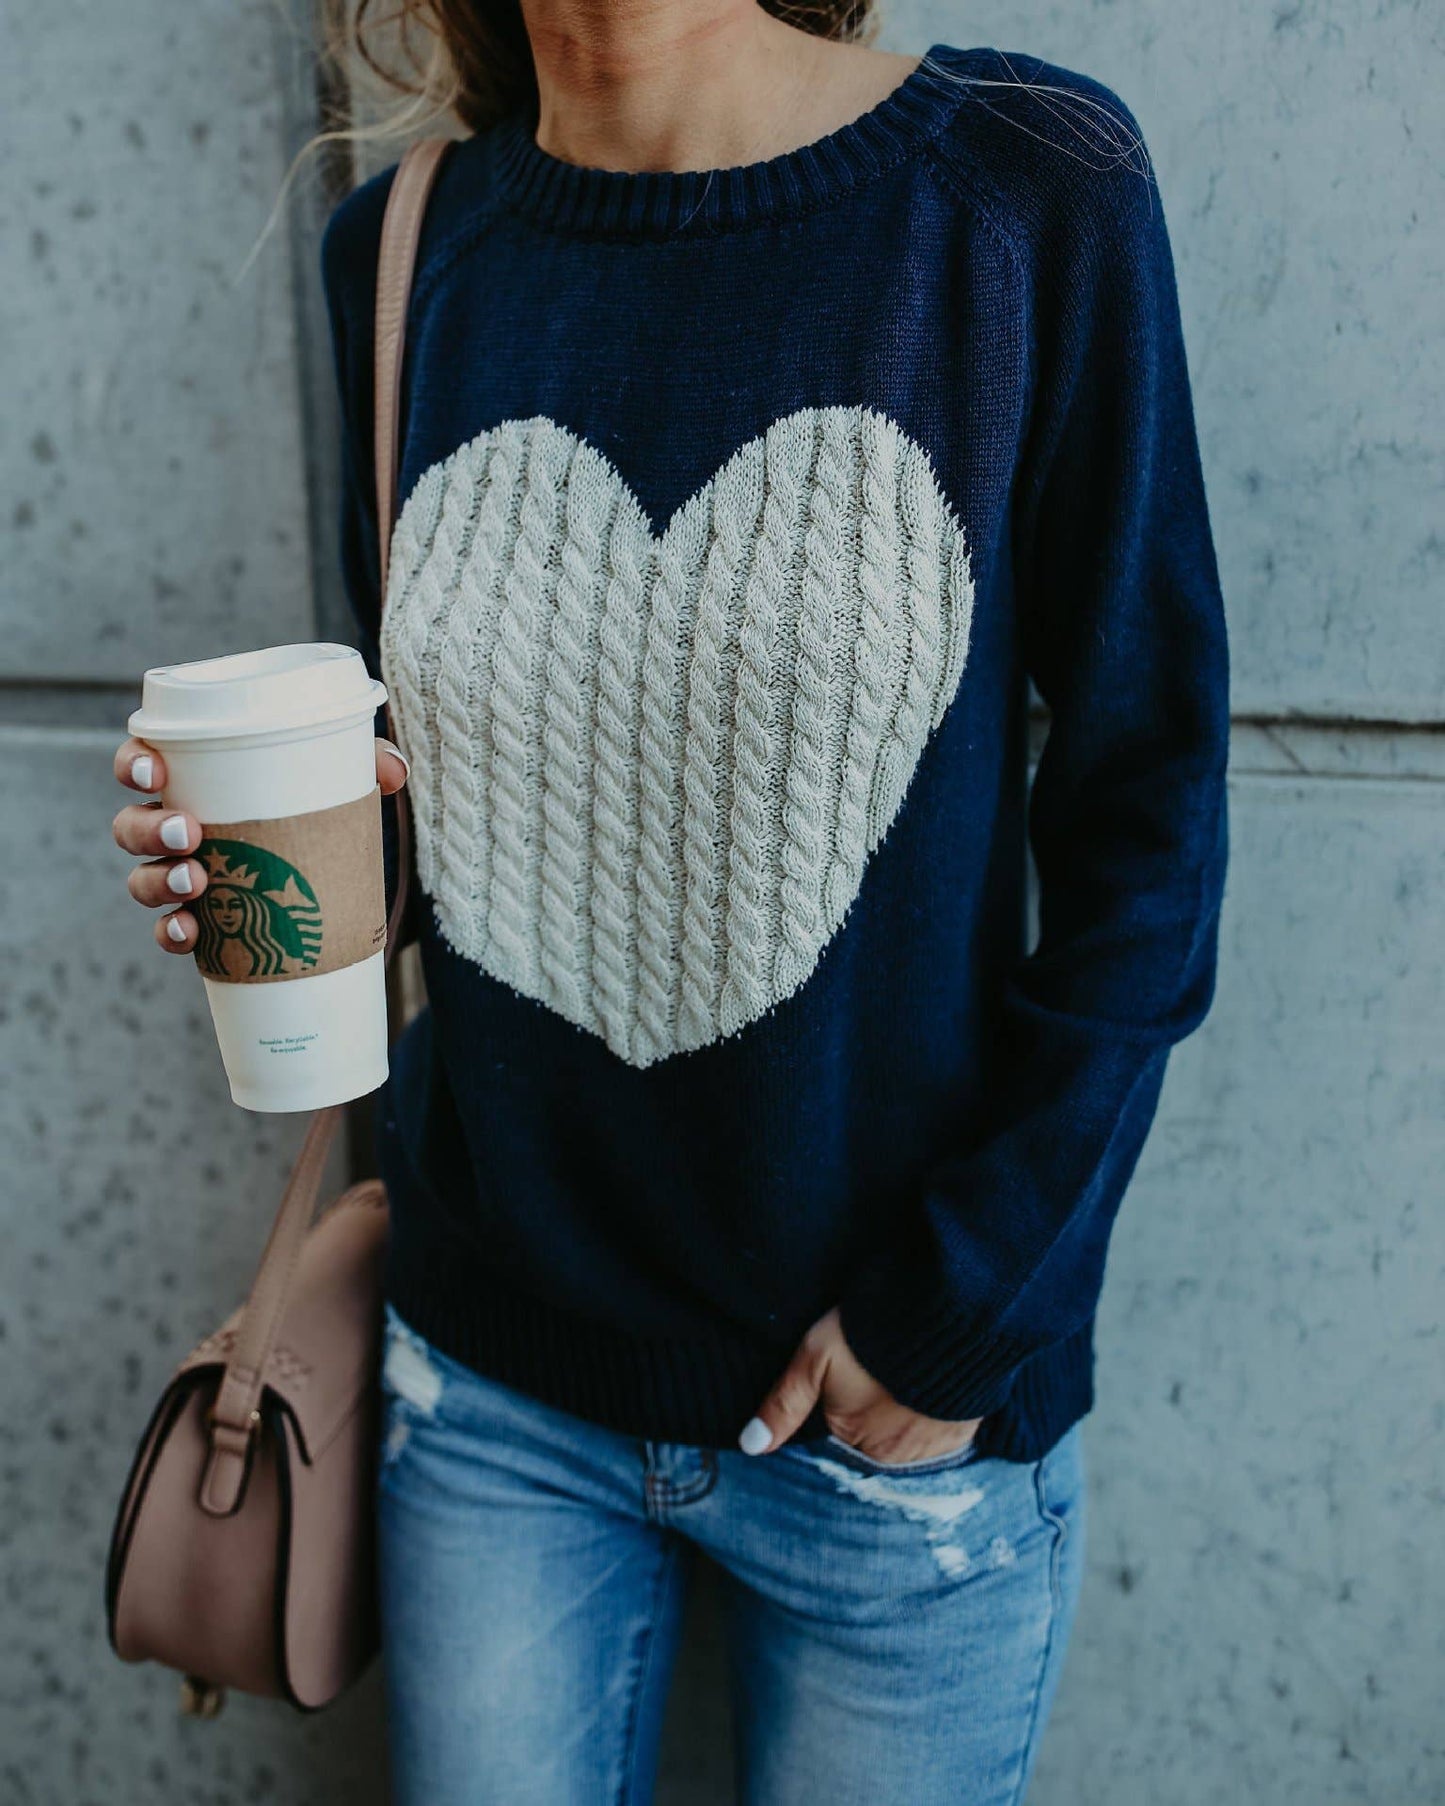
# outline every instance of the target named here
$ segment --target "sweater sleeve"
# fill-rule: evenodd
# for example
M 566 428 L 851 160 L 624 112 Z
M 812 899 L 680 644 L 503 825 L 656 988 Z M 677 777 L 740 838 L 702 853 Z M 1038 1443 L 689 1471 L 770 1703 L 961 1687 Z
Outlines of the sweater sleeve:
M 1169 1049 L 1202 1021 L 1212 997 L 1227 846 L 1225 786 L 1229 722 L 1226 632 L 1197 441 L 1169 238 L 1153 174 L 1085 170 L 1071 178 L 1071 220 L 1043 236 L 1051 264 L 1036 277 L 1033 407 L 1015 478 L 1013 532 L 1015 588 L 1024 661 L 1051 719 L 1029 800 L 1029 833 L 1039 884 L 1039 935 L 1004 987 L 983 1108 L 968 1140 L 931 1169 L 901 1234 L 856 1273 L 840 1304 L 843 1333 L 860 1362 L 907 1407 L 949 1421 L 985 1416 L 1005 1403 L 1019 1368 L 1038 1352 L 1082 1329 L 1096 1312 L 1112 1225 L 1155 1112 Z
M 353 640 L 373 678 L 382 681 L 380 650 L 381 600 L 379 574 L 379 546 L 372 443 L 374 408 L 372 364 L 376 269 L 382 218 L 394 168 L 358 188 L 333 212 L 321 241 L 320 265 L 331 335 L 340 424 L 340 486 L 337 541 L 343 585 L 354 622 Z M 398 883 L 398 805 L 395 796 L 383 798 L 383 855 L 389 916 Z M 402 945 L 415 936 L 417 888 L 413 883 L 399 937 Z M 375 728 L 378 737 L 386 734 L 385 710 L 378 709 Z

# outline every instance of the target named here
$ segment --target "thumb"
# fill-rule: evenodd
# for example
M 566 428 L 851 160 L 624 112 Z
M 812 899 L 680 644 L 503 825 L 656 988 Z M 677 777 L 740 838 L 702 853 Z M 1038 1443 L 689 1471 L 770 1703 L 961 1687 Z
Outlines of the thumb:
M 390 795 L 400 790 L 406 782 L 409 774 L 409 763 L 391 740 L 378 737 L 376 741 L 376 762 L 378 779 L 383 795 Z
M 804 1346 L 799 1349 L 754 1416 L 740 1433 L 739 1444 L 745 1454 L 756 1455 L 778 1448 L 796 1432 L 810 1413 L 821 1392 L 825 1364 L 817 1352 Z

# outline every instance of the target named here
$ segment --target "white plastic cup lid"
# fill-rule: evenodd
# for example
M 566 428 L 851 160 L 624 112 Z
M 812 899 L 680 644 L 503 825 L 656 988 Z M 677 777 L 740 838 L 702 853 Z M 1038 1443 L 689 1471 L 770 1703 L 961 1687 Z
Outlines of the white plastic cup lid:
M 327 642 L 278 646 L 200 661 L 151 668 L 144 673 L 141 707 L 129 716 L 128 727 L 132 735 L 157 742 L 207 740 L 321 729 L 368 717 L 387 700 L 386 688 L 371 677 L 360 654 L 352 647 Z

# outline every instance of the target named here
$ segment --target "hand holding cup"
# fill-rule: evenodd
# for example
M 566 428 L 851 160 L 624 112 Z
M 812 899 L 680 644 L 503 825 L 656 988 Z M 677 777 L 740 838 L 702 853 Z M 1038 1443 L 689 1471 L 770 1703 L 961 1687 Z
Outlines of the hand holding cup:
M 154 931 L 156 942 L 166 952 L 185 954 L 195 950 L 198 923 L 186 902 L 199 896 L 208 881 L 205 866 L 193 856 L 202 839 L 202 824 L 188 812 L 166 809 L 160 801 L 126 804 L 114 815 L 113 835 L 120 848 L 147 861 L 131 870 L 126 883 L 132 897 L 147 908 L 166 908 L 168 912 L 157 919 Z M 147 796 L 159 795 L 168 783 L 164 756 L 158 748 L 132 736 L 118 746 L 114 759 L 114 775 L 123 786 Z M 405 784 L 409 770 L 402 754 L 388 739 L 375 739 L 377 779 L 383 796 L 397 793 Z
M 245 1108 L 269 1112 L 311 1111 L 364 1096 L 384 1084 L 389 1069 L 385 962 L 388 933 L 381 798 L 405 782 L 405 762 L 393 746 L 375 741 L 375 715 L 388 696 L 354 647 L 320 642 L 279 646 L 146 670 L 140 707 L 128 719 L 132 736 L 116 754 L 116 776 L 129 787 L 161 798 L 120 810 L 114 828 L 118 843 L 147 860 L 129 875 L 132 896 L 164 911 L 155 928 L 159 946 L 193 955 L 204 986 L 232 1098 Z

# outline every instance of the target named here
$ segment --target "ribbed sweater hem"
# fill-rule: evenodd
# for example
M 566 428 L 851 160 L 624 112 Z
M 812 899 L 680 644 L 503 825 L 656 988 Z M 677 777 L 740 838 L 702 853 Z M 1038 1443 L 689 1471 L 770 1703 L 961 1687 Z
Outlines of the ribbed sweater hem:
M 432 1224 L 399 1224 L 394 1216 L 385 1274 L 386 1295 L 406 1321 L 442 1352 L 476 1371 L 554 1407 L 625 1435 L 711 1448 L 732 1448 L 792 1351 L 748 1336 L 719 1333 L 702 1341 L 633 1336 L 509 1287 L 501 1276 L 482 1272 L 473 1252 L 438 1236 Z M 1021 1462 L 1039 1460 L 1093 1404 L 1093 1320 L 1068 1339 L 1038 1353 L 1018 1368 L 1006 1399 L 985 1418 L 978 1436 L 979 1455 Z M 821 1434 L 827 1426 L 816 1410 L 798 1431 L 803 1438 Z

